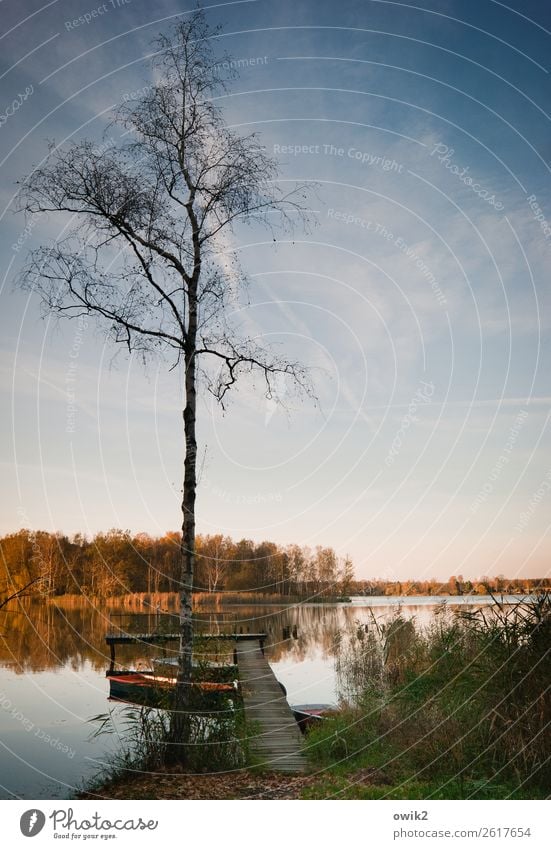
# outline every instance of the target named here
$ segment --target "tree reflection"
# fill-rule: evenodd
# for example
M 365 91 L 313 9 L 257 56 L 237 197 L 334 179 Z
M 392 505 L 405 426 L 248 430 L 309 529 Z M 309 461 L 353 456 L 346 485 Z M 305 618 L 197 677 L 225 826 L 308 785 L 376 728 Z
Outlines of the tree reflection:
M 120 632 L 136 634 L 150 632 L 169 633 L 176 631 L 177 615 L 176 601 L 162 610 L 137 611 L 106 606 L 101 608 L 84 599 L 77 599 L 70 604 L 57 605 L 53 599 L 26 599 L 11 603 L 0 611 L 0 666 L 9 667 L 18 673 L 43 671 L 68 666 L 77 672 L 86 662 L 96 670 L 106 670 L 110 659 L 105 637 L 108 632 Z M 267 633 L 266 654 L 269 661 L 298 663 L 316 657 L 333 662 L 339 634 L 351 632 L 357 622 L 372 622 L 372 607 L 338 605 L 241 605 L 214 611 L 196 611 L 196 633 Z M 116 659 L 118 668 L 148 668 L 153 658 L 175 655 L 177 643 L 161 647 L 141 644 L 117 646 Z M 407 613 L 421 623 L 431 621 L 434 605 L 407 605 Z M 385 606 L 376 607 L 375 616 L 384 621 L 397 607 Z

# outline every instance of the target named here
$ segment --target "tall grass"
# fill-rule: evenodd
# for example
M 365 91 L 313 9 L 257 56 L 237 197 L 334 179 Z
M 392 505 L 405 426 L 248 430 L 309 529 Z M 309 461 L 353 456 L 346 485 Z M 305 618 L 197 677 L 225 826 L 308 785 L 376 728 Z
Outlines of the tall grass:
M 48 603 L 64 609 L 77 609 L 89 604 L 98 608 L 109 607 L 132 611 L 153 611 L 169 609 L 177 610 L 179 597 L 177 592 L 137 592 L 122 595 L 106 596 L 75 594 L 66 594 L 58 596 L 52 596 L 48 598 Z
M 64 609 L 77 609 L 87 605 L 91 605 L 100 609 L 107 607 L 109 608 L 140 612 L 177 612 L 179 608 L 179 592 L 167 592 L 138 592 L 121 595 L 101 596 L 97 595 L 69 594 L 47 597 L 48 603 Z M 304 603 L 320 603 L 341 602 L 350 600 L 346 597 L 313 595 L 286 595 L 277 593 L 239 592 L 193 592 L 193 605 L 195 610 L 221 610 L 224 606 L 247 605 L 277 605 L 286 606 Z
M 276 593 L 232 592 L 218 592 L 214 593 L 204 592 L 199 593 L 194 593 L 193 600 L 195 608 L 202 609 L 208 609 L 212 608 L 217 609 L 227 605 L 254 605 L 277 604 L 289 605 L 301 602 L 301 597 L 294 595 L 284 595 Z
M 107 755 L 98 774 L 87 783 L 85 792 L 107 788 L 110 783 L 118 783 L 134 779 L 144 774 L 166 773 L 168 765 L 174 763 L 167 755 L 168 747 L 173 746 L 170 733 L 171 712 L 168 707 L 126 706 L 120 711 L 99 715 L 89 720 L 97 726 L 91 735 L 92 740 L 107 735 L 116 735 L 120 743 L 115 751 Z M 227 709 L 208 710 L 209 704 L 197 704 L 191 717 L 191 731 L 185 759 L 185 771 L 192 774 L 219 773 L 245 768 L 250 758 L 248 743 L 250 732 L 245 722 L 241 705 L 228 703 Z M 159 693 L 159 705 L 162 705 L 163 693 Z
M 451 614 L 442 608 L 425 632 L 399 613 L 388 623 L 356 626 L 352 633 L 341 635 L 336 647 L 337 669 L 341 693 L 346 706 L 341 716 L 328 722 L 308 739 L 312 760 L 340 770 L 360 765 L 377 766 L 394 786 L 401 784 L 407 794 L 407 786 L 424 782 L 429 794 L 479 798 L 548 793 L 551 785 L 551 690 L 551 594 L 546 591 L 529 600 L 506 606 L 498 602 L 491 608 Z

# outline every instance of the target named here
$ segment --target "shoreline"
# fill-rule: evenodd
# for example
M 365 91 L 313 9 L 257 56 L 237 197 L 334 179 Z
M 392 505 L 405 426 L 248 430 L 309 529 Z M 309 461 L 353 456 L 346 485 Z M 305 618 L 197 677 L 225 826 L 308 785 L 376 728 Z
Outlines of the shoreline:
M 266 597 L 242 594 L 240 600 L 234 597 L 239 594 L 231 592 L 232 600 L 224 600 L 221 594 L 209 601 L 203 593 L 194 594 L 194 610 L 200 612 L 247 606 L 276 607 L 287 609 L 295 607 L 331 605 L 369 606 L 378 606 L 414 603 L 418 600 L 426 604 L 438 604 L 445 601 L 456 604 L 476 604 L 492 599 L 507 604 L 532 597 L 533 593 L 446 594 L 442 593 L 434 596 L 418 593 L 414 594 L 364 595 L 322 597 L 311 597 L 281 596 L 276 598 L 272 595 Z M 162 615 L 166 610 L 161 609 L 160 604 L 173 605 L 176 611 L 180 595 L 176 592 L 158 593 L 135 593 L 122 596 L 91 596 L 72 594 L 44 597 L 47 603 L 59 607 L 84 606 L 88 605 L 137 610 L 144 609 L 152 615 L 158 613 Z M 39 599 L 30 599 L 31 603 Z

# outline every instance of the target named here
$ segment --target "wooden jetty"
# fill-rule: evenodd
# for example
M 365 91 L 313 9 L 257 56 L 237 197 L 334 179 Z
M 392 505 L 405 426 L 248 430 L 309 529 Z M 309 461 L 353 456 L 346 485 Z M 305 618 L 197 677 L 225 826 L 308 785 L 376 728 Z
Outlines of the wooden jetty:
M 169 642 L 178 642 L 180 638 L 180 633 L 159 633 L 155 632 L 145 633 L 128 633 L 121 631 L 107 634 L 105 638 L 107 644 L 110 648 L 111 661 L 115 662 L 115 649 L 116 645 L 140 644 L 153 645 L 163 645 Z M 230 640 L 235 643 L 253 640 L 259 643 L 260 648 L 263 653 L 264 648 L 264 644 L 267 638 L 267 633 L 247 633 L 201 634 L 199 633 L 195 635 L 197 639 L 218 640 Z
M 250 741 L 252 754 L 260 761 L 259 765 L 276 771 L 290 773 L 300 773 L 306 771 L 306 759 L 302 749 L 302 734 L 286 699 L 283 691 L 265 657 L 259 640 L 250 635 L 248 639 L 242 638 L 237 644 L 235 650 L 246 719 L 256 724 L 257 728 L 254 738 Z
M 299 773 L 306 771 L 306 759 L 302 749 L 302 735 L 283 691 L 264 655 L 264 644 L 267 638 L 267 633 L 227 633 L 223 634 L 197 634 L 198 639 L 229 640 L 233 641 L 234 661 L 238 667 L 238 672 L 246 719 L 255 724 L 255 735 L 251 742 L 251 750 L 261 766 L 280 772 Z M 120 632 L 107 634 L 105 638 L 111 653 L 111 672 L 114 666 L 116 645 L 132 644 L 161 645 L 180 640 L 180 634 L 154 632 L 137 634 Z

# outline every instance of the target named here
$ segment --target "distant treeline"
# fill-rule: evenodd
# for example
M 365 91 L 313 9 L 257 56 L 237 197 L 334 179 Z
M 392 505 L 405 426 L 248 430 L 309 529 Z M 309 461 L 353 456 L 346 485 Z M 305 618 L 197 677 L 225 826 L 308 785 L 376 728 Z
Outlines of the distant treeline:
M 476 580 L 465 580 L 462 575 L 452 576 L 444 582 L 433 579 L 425 581 L 394 581 L 376 580 L 354 581 L 351 591 L 356 594 L 370 596 L 432 596 L 451 595 L 449 596 L 500 594 L 530 594 L 536 590 L 545 589 L 551 589 L 551 578 L 507 578 L 502 575 L 495 577 L 483 576 Z
M 73 536 L 24 529 L 0 538 L 2 561 L 0 568 L 0 589 L 22 586 L 40 575 L 40 590 L 51 595 L 77 594 L 108 597 L 137 592 L 157 593 L 178 591 L 180 571 L 180 533 L 168 532 L 160 537 L 114 529 L 88 539 L 79 533 Z M 332 596 L 348 593 L 353 583 L 353 565 L 349 558 L 339 558 L 332 548 L 317 547 L 313 550 L 295 545 L 281 546 L 269 541 L 257 543 L 245 539 L 235 542 L 228 536 L 218 535 L 197 536 L 194 591 L 215 593 L 252 591 L 257 594 L 274 594 L 286 596 Z
M 535 589 L 549 586 L 549 579 L 537 578 L 482 577 L 476 581 L 464 580 L 460 574 L 444 582 L 436 580 L 416 581 L 356 580 L 350 557 L 339 558 L 333 549 L 319 546 L 314 549 L 296 545 L 281 546 L 269 541 L 258 543 L 245 539 L 236 542 L 225 535 L 198 535 L 194 591 L 204 593 L 245 592 L 306 598 L 311 597 L 362 595 L 380 596 L 455 595 L 498 593 L 529 593 Z M 0 592 L 25 585 L 36 577 L 41 579 L 37 589 L 54 596 L 73 594 L 107 597 L 138 593 L 176 592 L 179 588 L 180 562 L 180 533 L 171 531 L 159 537 L 115 529 L 87 538 L 79 533 L 71 537 L 64 534 L 24 530 L 0 538 Z

